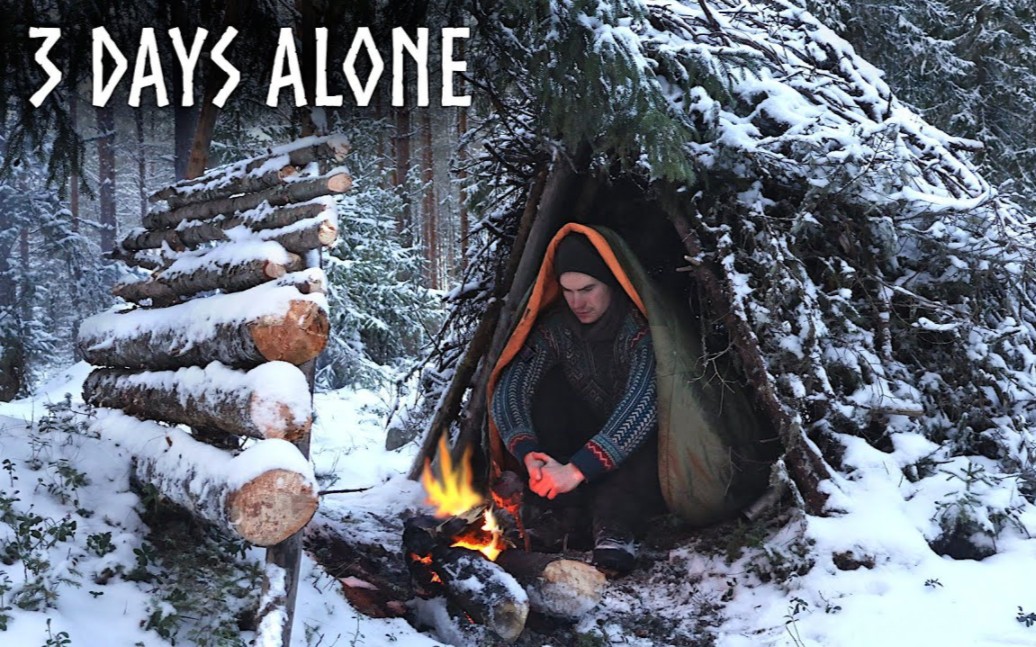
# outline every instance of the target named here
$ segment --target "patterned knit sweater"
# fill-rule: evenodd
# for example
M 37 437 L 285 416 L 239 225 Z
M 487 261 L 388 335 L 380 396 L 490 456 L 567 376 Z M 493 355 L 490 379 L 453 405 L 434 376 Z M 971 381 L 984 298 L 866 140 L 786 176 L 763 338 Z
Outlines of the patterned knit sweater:
M 580 324 L 561 307 L 544 314 L 534 327 L 520 352 L 504 370 L 495 389 L 492 406 L 493 419 L 508 450 L 522 462 L 528 453 L 539 450 L 540 445 L 532 421 L 532 397 L 539 382 L 549 369 L 560 363 L 567 380 L 591 407 L 606 420 L 601 429 L 569 461 L 578 467 L 588 481 L 616 468 L 652 435 L 657 432 L 655 358 L 648 324 L 636 308 L 629 304 L 611 346 L 611 371 L 599 371 L 595 365 L 595 348 L 579 331 Z

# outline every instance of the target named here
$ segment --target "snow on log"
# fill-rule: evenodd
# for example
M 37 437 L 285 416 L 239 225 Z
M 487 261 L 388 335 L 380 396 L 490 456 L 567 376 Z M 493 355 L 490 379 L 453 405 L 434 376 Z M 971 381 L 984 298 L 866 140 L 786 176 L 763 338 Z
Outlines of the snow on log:
M 244 241 L 235 243 L 229 243 L 181 255 L 167 268 L 143 281 L 119 284 L 112 289 L 112 294 L 134 303 L 150 299 L 152 306 L 170 305 L 179 301 L 184 297 L 212 290 L 235 292 L 245 290 L 304 268 L 304 261 L 299 255 L 288 252 L 276 242 Z
M 153 230 L 137 227 L 129 231 L 118 245 L 117 248 L 125 252 L 134 252 L 149 249 L 160 249 L 165 245 L 174 251 L 182 251 L 187 248 L 180 238 L 177 232 L 171 229 Z
M 233 187 L 254 185 L 256 179 L 268 176 L 272 172 L 281 171 L 286 168 L 298 169 L 314 162 L 328 161 L 339 163 L 344 160 L 350 149 L 348 142 L 343 136 L 332 136 L 327 138 L 308 137 L 274 149 L 269 154 L 244 160 L 210 171 L 195 179 L 182 181 L 156 192 L 149 197 L 150 202 L 168 201 L 172 207 L 211 198 L 199 197 L 199 194 L 216 195 L 222 190 L 231 192 L 218 197 L 227 197 L 246 190 Z
M 502 568 L 479 552 L 464 548 L 448 546 L 440 541 L 433 528 L 435 521 L 424 517 L 413 517 L 404 523 L 403 543 L 411 573 L 418 584 L 429 584 L 462 609 L 476 622 L 483 625 L 508 643 L 514 641 L 523 631 L 528 614 L 529 602 L 527 593 L 515 579 Z
M 303 254 L 310 250 L 330 246 L 336 241 L 338 232 L 337 219 L 334 212 L 327 211 L 316 217 L 300 221 L 286 227 L 258 232 L 256 236 L 261 240 L 274 241 L 278 243 L 291 253 Z M 227 234 L 232 235 L 234 231 Z
M 287 274 L 275 280 L 274 284 L 278 286 L 289 286 L 294 287 L 303 294 L 326 294 L 327 288 L 327 281 L 326 274 L 321 268 L 308 268 L 304 270 Z
M 134 474 L 138 480 L 154 485 L 162 495 L 196 515 L 257 546 L 270 546 L 286 539 L 305 526 L 315 513 L 318 504 L 317 485 L 311 466 L 294 445 L 281 439 L 262 440 L 236 456 L 199 442 L 182 430 L 137 419 L 117 411 L 101 411 L 90 427 L 91 431 L 114 442 L 134 457 Z
M 175 227 L 185 221 L 209 219 L 221 214 L 232 214 L 253 209 L 265 202 L 274 207 L 311 200 L 315 198 L 332 194 L 344 193 L 352 187 L 352 177 L 340 166 L 327 175 L 287 182 L 266 190 L 253 193 L 247 193 L 213 201 L 190 204 L 171 210 L 154 207 L 143 219 L 143 226 L 149 229 L 166 229 Z
M 197 248 L 207 243 L 223 241 L 230 238 L 226 232 L 242 225 L 253 231 L 273 229 L 289 226 L 298 221 L 317 217 L 327 211 L 336 209 L 333 196 L 322 196 L 303 203 L 274 207 L 265 202 L 252 209 L 229 216 L 218 216 L 210 220 L 198 221 L 184 221 L 175 229 L 176 241 L 187 248 Z
M 531 609 L 543 614 L 573 620 L 581 618 L 599 603 L 606 583 L 606 576 L 596 568 L 584 562 L 564 558 L 559 554 L 549 554 L 510 549 L 501 553 L 497 559 L 498 564 L 526 587 Z
M 94 406 L 123 410 L 127 414 L 154 420 L 188 425 L 195 428 L 217 429 L 229 435 L 281 439 L 295 441 L 309 434 L 312 421 L 312 408 L 308 385 L 304 375 L 296 366 L 283 362 L 269 362 L 246 372 L 230 369 L 214 361 L 206 368 L 190 367 L 172 371 L 134 372 L 124 369 L 100 368 L 90 373 L 83 385 L 83 400 Z
M 326 298 L 320 294 L 303 294 L 294 287 L 268 283 L 240 292 L 213 296 L 159 309 L 136 309 L 124 312 L 112 310 L 87 318 L 80 327 L 77 345 L 86 360 L 94 365 L 139 369 L 163 370 L 191 366 L 205 366 L 214 360 L 234 368 L 251 368 L 267 361 L 281 360 L 298 365 L 316 357 L 326 345 L 329 331 Z

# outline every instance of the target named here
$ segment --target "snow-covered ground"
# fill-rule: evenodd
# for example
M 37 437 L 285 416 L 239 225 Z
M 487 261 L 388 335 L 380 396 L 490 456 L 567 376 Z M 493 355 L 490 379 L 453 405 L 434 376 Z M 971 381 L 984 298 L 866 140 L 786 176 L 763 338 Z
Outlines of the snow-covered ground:
M 932 534 L 932 506 L 965 491 L 964 481 L 950 474 L 963 466 L 948 464 L 937 474 L 913 484 L 903 482 L 903 468 L 931 450 L 922 439 L 903 437 L 890 454 L 850 440 L 844 462 L 854 470 L 831 483 L 831 506 L 843 512 L 828 517 L 795 519 L 732 559 L 691 539 L 663 549 L 656 564 L 624 581 L 611 582 L 600 605 L 574 627 L 592 645 L 708 644 L 708 633 L 720 647 L 788 646 L 869 647 L 876 645 L 1036 645 L 1036 590 L 1036 542 L 1028 539 L 1023 529 L 1036 529 L 1036 519 L 1027 505 L 999 535 L 996 555 L 981 561 L 954 560 L 933 554 L 924 537 Z M 171 641 L 147 626 L 157 610 L 169 615 L 172 610 L 154 602 L 154 587 L 125 575 L 137 563 L 146 531 L 137 513 L 142 502 L 128 488 L 128 461 L 115 447 L 82 432 L 48 431 L 46 402 L 60 402 L 66 392 L 75 394 L 89 369 L 79 364 L 42 387 L 35 398 L 0 405 L 0 645 L 168 645 Z M 353 519 L 352 534 L 383 532 L 366 517 L 398 517 L 423 506 L 420 487 L 401 476 L 413 461 L 414 446 L 386 453 L 381 423 L 385 401 L 372 392 L 345 391 L 317 395 L 312 455 L 323 488 L 371 490 L 323 496 L 320 513 L 328 519 Z M 403 620 L 372 619 L 355 612 L 340 594 L 338 582 L 305 558 L 300 583 L 292 645 L 441 645 L 431 633 L 422 633 Z M 672 638 L 663 641 L 658 632 L 636 632 L 636 619 L 664 620 Z M 1007 502 L 1018 495 L 1005 483 L 971 486 L 1001 488 Z M 712 608 L 708 629 L 693 624 L 705 608 Z M 246 557 L 260 562 L 263 551 L 250 548 Z M 371 542 L 392 542 L 396 537 L 371 536 Z M 72 409 L 83 409 L 75 395 Z

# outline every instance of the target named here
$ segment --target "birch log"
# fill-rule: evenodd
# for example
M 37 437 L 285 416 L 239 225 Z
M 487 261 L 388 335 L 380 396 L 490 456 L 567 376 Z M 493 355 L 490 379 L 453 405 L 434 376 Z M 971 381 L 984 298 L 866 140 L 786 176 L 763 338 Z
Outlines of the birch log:
M 258 438 L 277 438 L 294 441 L 308 434 L 312 423 L 312 409 L 308 386 L 304 375 L 296 366 L 282 362 L 269 362 L 247 372 L 233 370 L 214 362 L 205 368 L 191 367 L 175 371 L 133 372 L 124 369 L 96 368 L 83 383 L 83 400 L 94 406 L 119 409 L 134 416 L 160 421 L 188 425 L 195 428 L 216 429 L 225 434 Z
M 134 418 L 118 412 L 102 410 L 89 428 L 101 437 L 113 441 L 132 456 L 135 476 L 139 481 L 152 484 L 163 496 L 197 516 L 255 545 L 268 546 L 284 540 L 306 525 L 317 509 L 318 501 L 316 481 L 309 463 L 291 443 L 276 439 L 262 441 L 236 456 L 197 441 L 181 430 Z
M 299 365 L 316 357 L 326 345 L 329 332 L 326 299 L 320 294 L 303 295 L 296 287 L 265 284 L 246 291 L 208 297 L 161 309 L 138 309 L 121 313 L 109 311 L 87 319 L 80 327 L 77 344 L 87 362 L 95 365 L 136 369 L 164 370 L 190 366 L 205 366 L 214 360 L 234 368 L 251 368 L 264 362 L 280 360 Z

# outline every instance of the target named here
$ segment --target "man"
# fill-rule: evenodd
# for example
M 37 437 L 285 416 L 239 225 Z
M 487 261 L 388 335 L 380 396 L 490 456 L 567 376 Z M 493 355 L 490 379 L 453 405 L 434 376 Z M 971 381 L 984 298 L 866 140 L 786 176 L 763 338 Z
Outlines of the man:
M 564 302 L 541 314 L 520 352 L 501 374 L 493 396 L 492 416 L 506 447 L 528 471 L 531 507 L 550 511 L 531 523 L 529 533 L 542 539 L 551 518 L 561 518 L 569 531 L 579 532 L 573 525 L 591 525 L 594 535 L 594 563 L 603 570 L 622 575 L 633 569 L 636 559 L 635 533 L 645 529 L 650 516 L 664 512 L 657 471 L 657 419 L 654 351 L 647 322 L 621 289 L 609 268 L 585 236 L 573 232 L 559 242 L 553 264 Z M 589 523 L 579 519 L 582 512 L 589 512 Z

